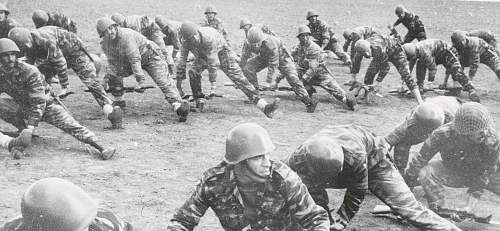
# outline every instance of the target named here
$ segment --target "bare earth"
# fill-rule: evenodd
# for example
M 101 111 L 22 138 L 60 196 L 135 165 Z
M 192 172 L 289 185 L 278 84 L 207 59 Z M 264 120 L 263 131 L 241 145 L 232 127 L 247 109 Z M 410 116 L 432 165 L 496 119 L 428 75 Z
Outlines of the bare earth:
M 33 182 L 44 177 L 60 177 L 68 179 L 81 186 L 105 206 L 110 208 L 132 223 L 137 230 L 164 230 L 171 215 L 189 195 L 202 172 L 221 161 L 224 151 L 225 135 L 231 127 L 243 122 L 256 122 L 267 128 L 278 147 L 274 155 L 274 159 L 280 159 L 293 151 L 301 142 L 327 124 L 357 123 L 369 127 L 378 134 L 383 135 L 399 122 L 416 104 L 415 99 L 399 98 L 387 94 L 372 105 L 362 105 L 357 112 L 350 112 L 319 88 L 317 96 L 321 102 L 315 114 L 305 113 L 305 106 L 290 92 L 265 92 L 268 97 L 277 96 L 282 98 L 280 112 L 273 120 L 267 119 L 254 107 L 243 103 L 245 96 L 238 90 L 223 85 L 230 80 L 220 71 L 217 90 L 225 96 L 210 101 L 206 113 L 192 113 L 186 123 L 179 123 L 158 88 L 142 94 L 135 93 L 127 94 L 126 129 L 117 131 L 103 130 L 108 125 L 91 95 L 83 92 L 85 88 L 74 74 L 71 79 L 72 90 L 78 92 L 64 101 L 77 120 L 94 131 L 105 143 L 119 148 L 117 157 L 109 161 L 98 160 L 81 143 L 51 126 L 44 124 L 38 128 L 40 136 L 28 151 L 29 156 L 19 160 L 12 160 L 4 149 L 0 155 L 0 224 L 20 213 L 20 199 L 24 190 Z M 396 19 L 393 10 L 398 1 L 323 0 L 319 1 L 277 0 L 232 1 L 228 0 L 203 1 L 111 0 L 106 1 L 90 0 L 85 1 L 69 0 L 32 0 L 28 1 L 10 1 L 11 15 L 25 26 L 32 27 L 31 14 L 34 9 L 61 10 L 78 23 L 79 34 L 88 45 L 91 52 L 100 52 L 95 26 L 96 18 L 114 13 L 155 15 L 160 14 L 172 19 L 198 21 L 202 20 L 204 7 L 211 3 L 217 7 L 230 35 L 231 42 L 240 49 L 244 34 L 239 29 L 239 19 L 246 16 L 255 22 L 267 24 L 283 38 L 289 48 L 298 42 L 295 36 L 297 26 L 305 23 L 304 17 L 307 9 L 313 8 L 319 11 L 321 19 L 333 25 L 341 42 L 341 34 L 344 29 L 364 25 L 376 26 L 383 29 Z M 449 40 L 449 36 L 454 29 L 488 28 L 500 36 L 499 24 L 495 22 L 500 8 L 500 3 L 483 2 L 425 1 L 405 1 L 408 8 L 420 15 L 427 29 L 429 38 L 439 38 Z M 373 206 L 382 202 L 369 194 L 365 203 L 349 227 L 353 230 L 417 230 L 411 226 L 388 219 L 372 217 L 369 212 Z M 483 103 L 488 107 L 496 121 L 496 128 L 500 131 L 500 104 L 498 100 L 500 83 L 486 66 L 482 65 L 474 82 L 478 86 Z M 494 213 L 494 217 L 500 221 L 500 197 L 487 193 L 476 212 L 481 214 Z M 332 60 L 330 67 L 341 84 L 349 79 L 348 69 L 336 60 Z M 202 220 L 198 230 L 221 230 L 220 224 L 210 211 Z M 392 68 L 384 83 L 384 93 L 400 85 L 400 78 Z M 465 230 L 500 230 L 500 227 L 469 222 L 457 224 Z M 335 199 L 333 206 L 340 206 L 342 191 L 331 190 L 331 194 Z M 454 190 L 449 194 L 457 198 L 457 204 L 463 203 L 461 191 Z M 417 188 L 416 195 L 424 202 L 422 189 Z M 2 123 L 2 130 L 15 130 L 12 126 Z M 440 68 L 437 81 L 441 81 L 445 72 Z M 360 77 L 363 77 L 368 61 L 364 61 Z M 185 82 L 185 88 L 189 93 L 189 83 Z M 400 32 L 404 34 L 406 29 L 399 27 Z M 135 82 L 129 79 L 127 84 L 131 85 Z M 467 100 L 467 95 L 462 93 L 462 98 Z M 429 92 L 426 97 L 436 95 Z

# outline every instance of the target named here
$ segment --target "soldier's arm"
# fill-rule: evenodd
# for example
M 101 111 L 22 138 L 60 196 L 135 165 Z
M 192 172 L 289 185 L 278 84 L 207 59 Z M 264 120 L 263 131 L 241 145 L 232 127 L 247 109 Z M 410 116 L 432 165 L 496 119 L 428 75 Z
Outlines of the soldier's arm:
M 362 55 L 358 54 L 355 53 L 354 55 L 354 59 L 353 64 L 351 70 L 351 74 L 357 74 L 359 73 L 361 64 L 363 57 Z
M 172 37 L 171 38 L 173 45 L 172 57 L 177 57 L 177 54 L 180 50 L 181 49 L 180 38 L 177 30 L 173 29 L 170 29 L 170 33 L 168 34 Z
M 330 41 L 329 26 L 325 23 L 323 23 L 319 26 L 321 27 L 322 35 L 321 34 L 322 40 L 322 44 L 321 48 L 323 49 L 327 46 Z
M 487 131 L 487 137 L 485 141 L 486 151 L 484 155 L 485 156 L 481 156 L 482 160 L 482 173 L 477 180 L 473 181 L 473 185 L 467 191 L 477 198 L 479 198 L 482 194 L 482 190 L 490 183 L 490 179 L 492 175 L 496 173 L 499 167 L 500 146 L 500 142 L 496 134 L 492 131 Z
M 430 55 L 425 52 L 425 53 L 422 58 L 419 59 L 419 61 L 423 67 L 428 69 L 429 73 L 428 74 L 428 79 L 434 79 L 437 72 L 437 66 L 434 57 Z M 424 75 L 423 77 L 425 77 Z M 417 67 L 418 69 L 418 66 Z
M 408 134 L 408 121 L 409 117 L 406 117 L 404 121 L 399 124 L 388 134 L 384 136 L 385 140 L 392 146 L 393 146 L 402 142 L 407 138 Z
M 350 173 L 351 177 L 345 193 L 343 202 L 339 209 L 338 209 L 337 213 L 343 221 L 340 223 L 348 223 L 355 215 L 359 210 L 361 204 L 364 200 L 365 194 L 368 187 L 368 174 L 367 169 L 364 165 L 364 163 L 357 163 L 356 166 L 352 166 L 353 168 Z
M 475 44 L 470 54 L 471 54 L 470 60 L 471 60 L 470 64 L 469 73 L 469 78 L 472 79 L 473 79 L 476 73 L 480 63 L 480 59 L 479 46 L 475 46 Z
M 206 210 L 210 207 L 206 197 L 205 190 L 206 185 L 204 180 L 201 180 L 197 185 L 195 190 L 187 201 L 176 211 L 171 220 L 167 228 L 168 231 L 191 231 L 197 226 L 199 222 L 201 217 L 205 214 Z
M 252 52 L 251 51 L 250 44 L 245 40 L 243 44 L 240 60 L 240 62 L 239 64 L 242 69 L 245 67 L 248 60 L 251 56 Z
M 184 43 L 184 45 L 182 46 L 180 58 L 177 67 L 177 79 L 184 79 L 186 75 L 186 64 L 189 52 Z
M 29 108 L 28 116 L 28 120 L 27 125 L 30 126 L 37 127 L 44 113 L 46 106 L 46 100 L 47 100 L 45 92 L 44 81 L 45 81 L 43 76 L 37 69 L 33 69 L 28 72 L 27 77 L 25 81 L 25 87 L 28 92 L 29 99 L 28 100 L 28 110 Z
M 133 41 L 133 38 L 124 38 L 127 39 L 126 44 L 123 48 L 124 50 L 125 48 L 125 55 L 131 66 L 131 68 L 132 72 L 136 79 L 140 78 L 144 78 L 144 73 L 142 69 L 142 64 L 141 62 L 142 60 L 138 45 Z
M 67 62 L 62 52 L 54 41 L 49 40 L 42 37 L 37 33 L 31 33 L 34 41 L 38 46 L 43 47 L 46 51 L 47 49 L 47 57 L 45 57 L 48 61 L 54 68 L 57 74 L 60 78 L 64 80 L 68 79 L 67 76 Z
M 383 80 L 390 70 L 390 65 L 388 59 L 388 57 L 386 53 L 379 52 L 377 55 L 374 55 L 372 62 L 375 62 L 376 65 L 377 63 L 379 67 L 379 71 L 378 76 L 376 80 L 378 82 L 382 82 Z
M 343 46 L 343 51 L 346 52 L 348 51 L 349 46 L 351 42 L 351 40 L 350 39 L 346 39 L 346 40 Z
M 395 22 L 392 27 L 394 27 L 402 23 L 402 20 L 398 18 Z
M 420 150 L 418 154 L 415 155 L 409 163 L 409 167 L 405 173 L 405 179 L 411 188 L 412 187 L 411 183 L 415 183 L 418 177 L 420 171 L 439 151 L 442 145 L 445 145 L 446 140 L 445 131 L 443 132 L 436 129 L 427 139 L 424 143 Z

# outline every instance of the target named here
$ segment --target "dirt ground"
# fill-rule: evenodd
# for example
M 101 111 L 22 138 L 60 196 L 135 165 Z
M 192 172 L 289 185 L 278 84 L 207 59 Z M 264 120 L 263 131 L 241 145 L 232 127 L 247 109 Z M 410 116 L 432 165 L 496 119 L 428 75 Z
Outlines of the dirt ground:
M 300 143 L 327 124 L 341 124 L 354 123 L 367 126 L 381 136 L 391 130 L 416 104 L 415 100 L 388 95 L 371 105 L 361 105 L 357 112 L 350 112 L 319 88 L 317 96 L 321 101 L 315 114 L 306 113 L 304 105 L 290 92 L 265 92 L 266 97 L 281 97 L 281 110 L 274 119 L 267 119 L 254 107 L 243 103 L 245 96 L 238 90 L 223 85 L 230 80 L 220 71 L 217 90 L 225 96 L 211 100 L 205 113 L 192 113 L 186 123 L 179 123 L 158 88 L 142 94 L 134 93 L 126 95 L 127 105 L 125 120 L 126 129 L 117 131 L 103 130 L 107 123 L 91 95 L 83 92 L 85 88 L 75 75 L 71 76 L 71 88 L 78 93 L 66 99 L 65 103 L 76 119 L 96 133 L 104 143 L 117 147 L 119 152 L 115 159 L 102 161 L 93 156 L 86 147 L 70 136 L 44 123 L 37 129 L 41 136 L 28 151 L 29 156 L 19 160 L 12 160 L 6 151 L 0 151 L 0 224 L 20 213 L 20 199 L 24 190 L 33 182 L 44 177 L 61 177 L 72 181 L 83 188 L 100 201 L 103 206 L 110 208 L 132 223 L 136 230 L 164 230 L 172 214 L 191 193 L 198 178 L 204 170 L 220 162 L 224 153 L 225 136 L 231 127 L 243 122 L 256 122 L 267 128 L 278 147 L 272 158 L 280 159 L 293 151 Z M 34 9 L 61 10 L 77 22 L 80 36 L 93 52 L 100 52 L 95 24 L 97 18 L 119 12 L 126 14 L 146 14 L 152 16 L 160 14 L 170 19 L 198 21 L 202 20 L 204 7 L 211 3 L 217 7 L 234 46 L 241 47 L 244 34 L 239 28 L 240 17 L 247 17 L 257 23 L 268 24 L 291 47 L 298 42 L 295 36 L 297 26 L 305 23 L 305 12 L 310 8 L 318 9 L 321 19 L 333 25 L 341 43 L 341 34 L 344 29 L 364 25 L 376 26 L 386 31 L 385 26 L 395 21 L 394 7 L 400 1 L 377 1 L 346 0 L 332 1 L 266 0 L 241 1 L 219 0 L 209 1 L 201 0 L 167 1 L 148 0 L 138 1 L 128 0 L 88 1 L 66 0 L 33 0 L 29 1 L 8 1 L 12 16 L 26 27 L 32 27 L 31 14 Z M 424 1 L 405 1 L 406 7 L 420 15 L 427 29 L 429 38 L 448 39 L 454 29 L 488 28 L 500 36 L 499 25 L 496 20 L 500 7 L 500 3 L 482 2 Z M 411 226 L 388 219 L 372 217 L 369 212 L 380 201 L 369 194 L 361 210 L 348 228 L 352 230 L 417 230 Z M 495 128 L 500 128 L 500 104 L 498 100 L 500 83 L 486 66 L 481 65 L 477 76 L 474 81 L 480 91 L 482 103 L 488 107 L 495 119 Z M 500 197 L 487 192 L 476 212 L 483 214 L 493 213 L 495 218 L 500 220 Z M 220 225 L 212 212 L 208 212 L 196 230 L 221 230 Z M 335 60 L 328 64 L 340 83 L 346 82 L 349 78 L 348 69 Z M 393 67 L 384 82 L 383 93 L 396 87 L 401 83 Z M 469 222 L 457 224 L 465 230 L 500 230 L 500 227 Z M 333 206 L 340 206 L 342 190 L 332 190 Z M 457 204 L 463 203 L 462 191 L 452 190 L 449 195 L 457 200 Z M 424 203 L 422 189 L 416 188 L 416 195 Z M 0 127 L 4 130 L 15 130 L 12 126 L 2 123 Z M 362 79 L 368 63 L 365 59 L 360 76 Z M 444 71 L 439 69 L 437 83 L 443 79 Z M 185 82 L 185 90 L 189 93 L 189 84 Z M 463 93 L 462 98 L 467 100 L 467 95 Z M 427 93 L 427 98 L 436 93 Z M 399 32 L 406 33 L 400 26 Z M 127 80 L 130 86 L 134 80 Z

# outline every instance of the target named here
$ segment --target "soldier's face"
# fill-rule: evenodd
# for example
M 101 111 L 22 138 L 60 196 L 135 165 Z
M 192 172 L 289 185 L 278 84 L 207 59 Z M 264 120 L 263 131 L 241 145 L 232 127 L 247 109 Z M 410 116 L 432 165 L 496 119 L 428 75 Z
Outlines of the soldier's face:
M 0 54 L 0 64 L 5 67 L 9 68 L 13 68 L 15 64 L 16 60 L 17 57 L 15 52 L 5 52 L 7 53 Z
M 264 178 L 269 176 L 270 174 L 270 170 L 271 164 L 268 153 L 263 155 L 257 156 L 246 160 L 246 162 L 248 169 L 258 176 Z
M 205 16 L 206 14 L 206 19 L 209 20 L 213 20 L 214 19 L 216 14 L 214 13 L 206 13 Z
M 308 18 L 309 22 L 313 24 L 317 22 L 318 20 L 318 16 L 312 16 Z
M 309 39 L 309 34 L 305 33 L 303 33 L 298 36 L 299 41 L 301 44 L 305 44 Z
M 399 14 L 397 14 L 397 16 L 400 20 L 401 19 L 405 16 L 405 13 L 403 12 Z
M 476 133 L 474 133 L 468 136 L 469 139 L 474 143 L 478 144 L 483 142 L 486 138 L 486 130 L 482 131 L 480 131 Z
M 4 21 L 6 18 L 6 12 L 4 11 L 0 11 L 0 21 Z
M 106 30 L 105 34 L 106 32 L 105 36 L 107 36 L 107 38 L 113 40 L 117 38 L 117 27 L 115 26 L 111 26 Z
M 248 25 L 245 25 L 241 28 L 247 33 L 249 29 L 250 29 L 252 25 L 250 24 L 246 24 Z

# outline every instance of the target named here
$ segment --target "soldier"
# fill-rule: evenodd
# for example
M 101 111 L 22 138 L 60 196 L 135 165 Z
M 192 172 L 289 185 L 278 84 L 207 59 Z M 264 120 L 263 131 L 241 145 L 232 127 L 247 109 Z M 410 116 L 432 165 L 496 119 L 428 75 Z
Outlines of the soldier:
M 491 30 L 483 29 L 475 29 L 477 30 L 472 30 L 468 32 L 466 32 L 467 36 L 473 37 L 477 37 L 482 39 L 498 51 L 497 46 L 497 42 L 495 36 Z
M 229 36 L 226 30 L 224 29 L 223 24 L 221 19 L 217 17 L 218 12 L 214 5 L 209 5 L 205 10 L 204 15 L 205 13 L 205 20 L 199 25 L 206 27 L 211 27 L 215 29 L 224 36 L 224 39 L 229 43 Z
M 416 186 L 419 182 L 423 187 L 429 207 L 438 213 L 444 209 L 448 210 L 455 209 L 452 202 L 446 200 L 444 186 L 452 187 L 467 188 L 469 197 L 465 206 L 456 210 L 460 211 L 471 212 L 483 193 L 485 189 L 500 195 L 500 172 L 498 172 L 500 151 L 500 142 L 490 114 L 484 106 L 475 102 L 469 102 L 464 104 L 457 110 L 454 121 L 445 124 L 436 129 L 424 143 L 418 154 L 413 157 L 405 174 L 405 179 L 409 186 Z M 442 158 L 432 158 L 439 152 Z
M 32 19 L 36 28 L 38 28 L 46 26 L 54 26 L 59 27 L 76 34 L 77 30 L 76 23 L 69 18 L 69 17 L 65 15 L 60 12 L 53 12 L 49 13 L 43 10 L 38 9 L 33 12 Z
M 0 41 L 0 93 L 3 92 L 13 98 L 0 98 L 0 118 L 14 126 L 21 131 L 20 135 L 30 140 L 34 130 L 38 125 L 40 121 L 44 121 L 57 127 L 82 142 L 90 145 L 99 151 L 99 157 L 104 160 L 110 159 L 116 152 L 116 148 L 105 148 L 100 143 L 94 133 L 78 123 L 63 106 L 58 99 L 53 97 L 42 75 L 37 68 L 33 66 L 18 60 L 17 57 L 20 51 L 16 44 L 11 40 L 3 37 Z
M 453 120 L 455 114 L 462 102 L 455 97 L 447 96 L 439 96 L 437 97 L 427 98 L 424 103 L 420 104 L 409 113 L 400 124 L 397 125 L 389 134 L 385 135 L 385 139 L 394 149 L 393 160 L 400 173 L 403 174 L 408 162 L 410 148 L 414 145 L 417 145 L 425 141 L 432 132 L 438 127 Z
M 403 43 L 409 43 L 416 39 L 420 41 L 427 39 L 424 25 L 423 24 L 418 15 L 416 15 L 410 12 L 402 5 L 398 5 L 395 9 L 395 13 L 398 18 L 393 25 L 388 28 L 392 30 L 397 26 L 402 23 L 407 29 L 408 31 L 404 38 Z
M 205 172 L 192 195 L 173 216 L 167 229 L 171 231 L 182 230 L 193 230 L 208 208 L 212 209 L 219 219 L 224 230 L 281 230 L 285 231 L 300 230 L 323 230 L 327 231 L 329 226 L 327 214 L 322 208 L 315 204 L 304 185 L 296 174 L 282 162 L 270 160 L 269 157 L 275 148 L 267 131 L 256 123 L 245 123 L 235 126 L 229 133 L 226 139 L 226 153 L 223 162 Z
M 261 29 L 255 27 L 250 29 L 248 33 L 247 40 L 254 51 L 258 51 L 257 56 L 250 58 L 243 69 L 243 72 L 246 77 L 254 86 L 258 86 L 257 73 L 268 66 L 267 80 L 273 79 L 277 68 L 280 72 L 282 77 L 287 79 L 288 82 L 293 89 L 295 93 L 306 106 L 309 113 L 313 113 L 319 101 L 310 98 L 303 84 L 298 77 L 297 70 L 294 64 L 291 56 L 284 44 L 280 39 L 274 36 L 263 33 Z
M 345 42 L 343 46 L 343 52 L 347 52 L 350 45 L 351 47 L 351 52 L 350 56 L 351 60 L 354 59 L 354 55 L 355 51 L 354 46 L 357 41 L 361 39 L 365 39 L 365 40 L 371 37 L 376 34 L 378 35 L 382 35 L 382 34 L 379 29 L 373 27 L 363 26 L 359 26 L 361 27 L 356 27 L 352 29 L 348 29 L 343 31 L 343 36 L 346 41 Z
M 319 15 L 313 10 L 309 10 L 307 13 L 306 18 L 309 22 L 307 26 L 310 28 L 312 37 L 316 40 L 313 40 L 324 50 L 329 50 L 336 54 L 346 65 L 351 66 L 352 64 L 350 57 L 341 49 L 337 42 L 337 40 L 331 27 L 324 22 L 318 19 Z
M 350 110 L 355 110 L 357 103 L 355 98 L 350 94 L 348 95 L 338 84 L 331 73 L 326 66 L 324 62 L 324 54 L 322 49 L 310 39 L 311 33 L 308 26 L 304 25 L 298 28 L 298 33 L 297 38 L 299 39 L 299 43 L 294 51 L 292 51 L 292 56 L 296 58 L 298 77 L 303 81 L 305 88 L 309 90 L 307 91 L 311 97 L 314 91 L 315 91 L 313 86 L 320 86 L 324 89 L 336 99 L 346 104 Z
M 69 83 L 67 69 L 69 68 L 73 69 L 80 79 L 89 89 L 97 102 L 103 109 L 104 115 L 110 120 L 113 129 L 121 126 L 122 112 L 120 108 L 112 106 L 112 101 L 107 95 L 103 87 L 97 79 L 96 68 L 84 46 L 82 40 L 73 33 L 54 26 L 46 26 L 31 31 L 25 28 L 16 27 L 9 32 L 9 38 L 14 41 L 25 55 L 26 62 L 33 65 L 36 63 L 39 69 L 45 76 L 48 83 L 52 82 L 52 78 L 57 74 L 62 90 L 59 94 L 63 95 L 67 94 Z
M 432 88 L 432 84 L 434 81 L 437 70 L 437 65 L 441 64 L 445 67 L 447 76 L 452 75 L 452 79 L 459 82 L 462 86 L 464 90 L 469 92 L 469 98 L 474 101 L 479 102 L 480 100 L 478 95 L 474 87 L 468 77 L 464 73 L 455 49 L 446 42 L 438 39 L 429 39 L 414 43 L 407 43 L 402 46 L 409 62 L 410 70 L 411 72 L 416 63 L 416 68 L 417 84 L 420 90 L 424 89 L 424 82 L 427 69 L 429 70 L 428 77 L 429 84 L 428 88 Z M 445 80 L 444 86 L 446 86 L 446 82 Z
M 358 211 L 367 190 L 369 190 L 391 208 L 393 212 L 406 219 L 412 224 L 425 230 L 461 230 L 455 225 L 426 208 L 418 202 L 389 158 L 387 158 L 389 147 L 384 138 L 377 136 L 367 129 L 356 125 L 340 125 L 338 126 L 327 126 L 308 139 L 292 154 L 285 161 L 302 179 L 316 203 L 327 210 L 330 217 L 331 231 L 344 230 L 348 224 Z M 326 188 L 333 188 L 338 189 L 347 188 L 343 203 L 336 212 L 328 207 L 329 201 Z
M 158 16 L 154 18 L 157 25 L 158 25 L 165 36 L 163 39 L 166 46 L 173 46 L 172 55 L 172 60 L 176 60 L 178 54 L 181 48 L 180 37 L 180 28 L 182 23 L 178 21 L 167 20 L 163 17 L 162 16 Z
M 124 221 L 110 210 L 99 206 L 98 203 L 79 187 L 69 181 L 59 178 L 44 178 L 30 185 L 23 195 L 21 203 L 21 216 L 13 219 L 0 227 L 0 231 L 59 231 L 63 230 L 82 231 L 133 231 L 133 227 L 129 223 Z
M 469 77 L 472 82 L 480 63 L 487 65 L 490 69 L 494 71 L 498 79 L 500 80 L 500 59 L 499 55 L 493 47 L 480 38 L 476 37 L 471 37 L 467 36 L 465 32 L 461 31 L 454 31 L 451 36 L 451 40 L 453 44 L 453 46 L 457 49 L 462 67 L 469 67 Z
M 202 91 L 201 84 L 201 72 L 208 67 L 210 76 L 217 72 L 217 64 L 219 63 L 222 70 L 235 84 L 237 88 L 241 90 L 267 117 L 271 118 L 278 106 L 279 99 L 274 100 L 273 103 L 267 103 L 265 99 L 261 98 L 259 92 L 243 75 L 242 71 L 236 62 L 235 55 L 220 33 L 210 27 L 202 27 L 190 22 L 184 22 L 181 27 L 182 43 L 182 47 L 180 59 L 177 71 L 177 87 L 182 90 L 181 86 L 183 81 L 186 77 L 186 63 L 189 52 L 193 53 L 195 59 L 191 69 L 189 71 L 189 77 L 192 94 L 196 101 L 196 105 L 202 112 L 206 101 L 205 96 Z
M 355 45 L 356 52 L 353 67 L 351 70 L 352 78 L 352 82 L 356 83 L 356 76 L 359 72 L 361 63 L 363 57 L 368 58 L 373 57 L 365 75 L 364 84 L 371 85 L 375 91 L 379 91 L 379 85 L 388 73 L 390 69 L 389 61 L 397 68 L 402 80 L 403 80 L 416 98 L 419 104 L 423 102 L 418 87 L 412 78 L 410 73 L 409 66 L 406 55 L 397 39 L 387 36 L 376 35 L 366 40 L 358 40 Z M 374 85 L 373 81 L 377 73 L 379 74 Z
M 15 20 L 9 17 L 10 13 L 9 9 L 4 5 L 5 4 L 0 3 L 0 38 L 7 38 L 8 36 L 8 32 L 13 28 L 20 25 Z

